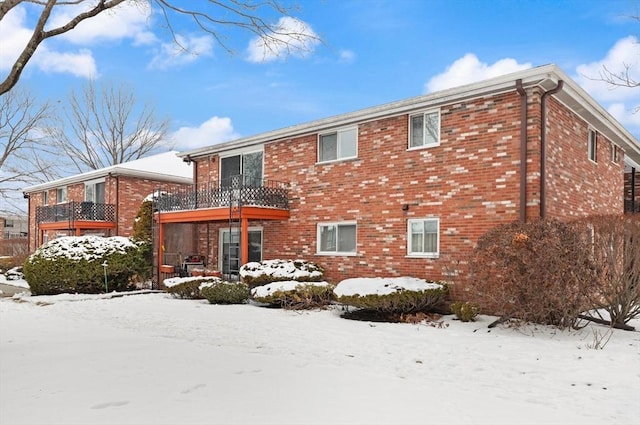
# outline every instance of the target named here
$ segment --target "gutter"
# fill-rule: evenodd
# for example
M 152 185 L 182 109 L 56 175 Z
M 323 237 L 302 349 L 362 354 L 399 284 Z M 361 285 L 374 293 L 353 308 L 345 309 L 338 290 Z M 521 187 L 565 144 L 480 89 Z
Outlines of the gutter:
M 516 82 L 516 89 L 521 98 L 521 115 L 520 138 L 520 221 L 525 224 L 526 220 L 526 206 L 527 198 L 526 194 L 527 186 L 527 136 L 527 122 L 528 118 L 527 109 L 527 94 L 522 85 L 522 79 L 518 79 Z
M 540 108 L 541 113 L 540 136 L 540 204 L 540 218 L 544 219 L 546 215 L 546 100 L 547 96 L 555 94 L 562 90 L 564 84 L 564 80 L 559 80 L 555 88 L 549 90 L 543 93 L 541 97 L 541 104 Z

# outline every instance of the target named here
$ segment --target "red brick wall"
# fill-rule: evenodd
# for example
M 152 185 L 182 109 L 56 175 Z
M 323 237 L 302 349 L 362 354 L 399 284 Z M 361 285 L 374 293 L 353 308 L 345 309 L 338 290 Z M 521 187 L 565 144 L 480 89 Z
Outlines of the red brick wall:
M 520 113 L 521 97 L 515 91 L 452 104 L 441 107 L 441 146 L 408 151 L 408 115 L 385 118 L 358 124 L 358 158 L 317 165 L 317 134 L 264 144 L 264 178 L 290 182 L 291 218 L 287 221 L 249 224 L 263 226 L 263 258 L 301 258 L 315 261 L 326 268 L 328 279 L 335 281 L 354 276 L 395 276 L 410 275 L 433 279 L 442 279 L 451 258 L 461 258 L 470 250 L 481 235 L 497 225 L 520 219 Z M 620 212 L 622 195 L 622 163 L 610 164 L 607 139 L 599 138 L 599 164 L 588 164 L 586 149 L 586 124 L 551 96 L 547 100 L 548 112 L 547 155 L 547 213 L 549 217 L 571 218 L 593 213 Z M 540 216 L 540 88 L 528 90 L 527 153 L 527 216 L 530 220 Z M 435 217 L 440 218 L 440 255 L 439 259 L 407 258 L 407 219 Z M 357 221 L 357 253 L 352 256 L 317 255 L 317 223 Z M 226 224 L 202 226 L 199 232 L 199 247 L 214 265 L 217 260 L 218 228 Z M 218 163 L 210 157 L 197 163 L 198 182 L 217 179 Z
M 611 161 L 611 142 L 601 134 L 597 134 L 597 142 L 596 163 L 588 159 L 588 124 L 553 98 L 547 98 L 547 105 L 547 217 L 565 219 L 582 217 L 597 214 L 619 214 L 623 212 L 624 174 L 623 155 L 621 151 L 617 163 Z

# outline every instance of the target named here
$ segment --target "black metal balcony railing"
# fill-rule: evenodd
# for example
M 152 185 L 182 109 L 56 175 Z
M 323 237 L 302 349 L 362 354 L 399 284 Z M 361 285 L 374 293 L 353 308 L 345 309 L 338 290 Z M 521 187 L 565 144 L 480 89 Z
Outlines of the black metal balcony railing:
M 637 199 L 634 203 L 632 200 L 625 200 L 625 204 L 624 209 L 625 213 L 640 213 L 640 201 L 638 200 Z
M 288 184 L 276 181 L 243 179 L 241 175 L 221 181 L 215 181 L 198 184 L 189 189 L 182 189 L 170 191 L 160 190 L 159 195 L 155 199 L 155 210 L 162 212 L 211 208 L 228 207 L 232 205 L 245 205 L 284 209 L 289 209 Z
M 49 222 L 53 222 L 76 221 L 80 220 L 89 221 L 104 221 L 111 222 L 115 221 L 115 205 L 89 202 L 79 202 L 71 201 L 71 202 L 49 206 L 40 206 L 36 208 L 36 220 L 38 223 Z

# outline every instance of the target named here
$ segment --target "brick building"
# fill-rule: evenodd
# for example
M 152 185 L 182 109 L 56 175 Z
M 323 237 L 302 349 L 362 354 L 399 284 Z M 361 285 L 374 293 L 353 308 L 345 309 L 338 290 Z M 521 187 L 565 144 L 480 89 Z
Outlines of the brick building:
M 32 186 L 23 190 L 28 199 L 29 245 L 30 252 L 49 240 L 60 236 L 94 234 L 106 236 L 131 236 L 135 217 L 143 200 L 160 185 L 173 189 L 184 186 L 190 186 L 193 181 L 192 167 L 180 159 L 174 151 L 160 154 Z
M 157 202 L 158 254 L 169 227 L 178 223 L 197 223 L 194 246 L 209 265 L 232 275 L 247 261 L 280 258 L 303 258 L 324 266 L 328 280 L 336 281 L 348 277 L 411 275 L 439 280 L 446 271 L 447 259 L 472 249 L 479 236 L 499 224 L 542 217 L 568 220 L 595 214 L 623 213 L 627 205 L 640 199 L 639 190 L 630 188 L 640 161 L 640 146 L 637 140 L 556 65 L 547 65 L 476 83 L 298 125 L 179 154 L 185 161 L 195 163 L 195 185 L 187 190 L 169 191 Z

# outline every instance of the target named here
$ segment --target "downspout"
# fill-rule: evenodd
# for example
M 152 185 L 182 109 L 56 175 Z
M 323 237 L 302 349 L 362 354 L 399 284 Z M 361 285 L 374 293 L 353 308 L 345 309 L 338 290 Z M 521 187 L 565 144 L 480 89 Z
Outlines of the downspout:
M 631 212 L 633 213 L 637 212 L 636 209 L 636 171 L 635 167 L 632 167 L 631 170 Z
M 527 186 L 527 123 L 528 118 L 527 109 L 527 95 L 522 85 L 522 79 L 518 79 L 516 82 L 516 88 L 518 93 L 521 97 L 521 115 L 520 138 L 520 220 L 522 223 L 526 222 L 526 206 L 527 198 L 526 194 Z
M 119 175 L 116 175 L 115 178 L 116 184 L 115 205 L 115 235 L 113 236 L 119 236 L 119 210 L 120 206 L 119 199 Z
M 541 97 L 541 112 L 540 135 L 540 156 L 540 218 L 544 219 L 546 215 L 546 98 L 548 95 L 552 95 L 562 90 L 564 84 L 563 80 L 559 80 L 555 88 L 549 90 L 543 93 Z

